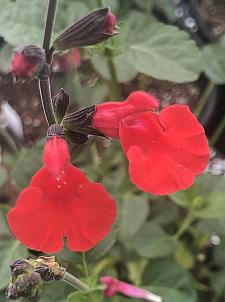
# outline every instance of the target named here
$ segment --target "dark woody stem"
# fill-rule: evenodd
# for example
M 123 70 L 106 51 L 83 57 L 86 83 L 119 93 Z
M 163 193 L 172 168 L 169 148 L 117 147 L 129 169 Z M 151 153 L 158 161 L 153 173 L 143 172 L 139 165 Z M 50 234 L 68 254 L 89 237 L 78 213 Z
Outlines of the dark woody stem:
M 43 109 L 45 114 L 48 125 L 50 126 L 56 123 L 53 106 L 52 104 L 51 89 L 49 75 L 49 65 L 51 62 L 53 52 L 50 48 L 50 45 L 52 33 L 54 25 L 56 11 L 57 5 L 57 0 L 49 0 L 48 10 L 47 15 L 45 26 L 45 31 L 44 36 L 43 47 L 45 51 L 46 55 L 46 64 L 42 71 L 41 72 L 39 78 L 39 86 L 41 97 Z

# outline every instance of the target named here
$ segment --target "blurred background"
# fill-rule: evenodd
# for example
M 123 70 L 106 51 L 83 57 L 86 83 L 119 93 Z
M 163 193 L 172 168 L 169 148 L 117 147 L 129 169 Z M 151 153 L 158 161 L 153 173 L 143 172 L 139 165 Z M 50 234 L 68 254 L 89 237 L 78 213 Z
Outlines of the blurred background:
M 205 174 L 199 177 L 193 187 L 187 191 L 177 193 L 167 197 L 154 197 L 141 192 L 130 183 L 127 171 L 127 163 L 122 153 L 118 142 L 99 138 L 90 138 L 89 142 L 81 146 L 71 145 L 71 156 L 74 163 L 85 171 L 90 179 L 103 183 L 111 194 L 117 199 L 119 208 L 119 218 L 108 238 L 88 254 L 92 271 L 97 275 L 110 274 L 138 285 L 144 286 L 163 296 L 164 302 L 199 302 L 204 301 L 221 302 L 225 300 L 225 105 L 225 0 L 93 0 L 59 0 L 54 35 L 58 34 L 66 27 L 92 10 L 104 6 L 109 6 L 118 19 L 119 34 L 108 41 L 92 47 L 75 49 L 67 52 L 56 53 L 53 59 L 51 79 L 53 94 L 62 87 L 70 94 L 70 111 L 105 101 L 123 100 L 134 90 L 145 90 L 160 99 L 162 108 L 174 103 L 188 104 L 204 127 L 211 146 L 211 158 Z M 41 105 L 37 80 L 17 80 L 10 72 L 10 62 L 14 49 L 29 44 L 42 45 L 47 0 L 0 0 L 0 199 L 0 301 L 5 301 L 4 290 L 10 278 L 9 264 L 17 258 L 37 255 L 14 240 L 7 226 L 6 215 L 9 208 L 14 205 L 19 192 L 28 185 L 31 177 L 42 166 L 41 157 L 47 126 Z M 71 290 L 63 285 L 57 285 L 58 292 L 54 293 L 53 286 L 48 285 L 42 297 L 42 302 L 53 301 L 61 302 L 66 301 L 65 295 Z M 79 255 L 65 250 L 57 257 L 73 272 L 80 274 Z M 188 224 L 186 218 L 192 212 L 192 219 Z M 117 297 L 113 300 L 125 301 L 125 298 Z

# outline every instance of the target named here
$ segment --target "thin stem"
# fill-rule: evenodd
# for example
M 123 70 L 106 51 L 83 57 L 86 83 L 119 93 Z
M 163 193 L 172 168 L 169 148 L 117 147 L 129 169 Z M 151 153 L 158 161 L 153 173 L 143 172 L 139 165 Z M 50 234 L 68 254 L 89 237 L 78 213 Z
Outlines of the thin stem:
M 178 240 L 183 233 L 188 229 L 193 222 L 195 218 L 193 216 L 191 212 L 188 212 L 187 216 L 185 217 L 178 230 L 173 237 L 174 237 L 175 240 Z
M 207 101 L 215 86 L 215 83 L 211 81 L 209 81 L 207 85 L 198 102 L 198 105 L 195 111 L 195 114 L 198 118 L 202 112 Z
M 52 103 L 51 91 L 49 75 L 49 64 L 51 63 L 52 55 L 53 53 L 51 48 L 50 50 L 50 45 L 54 24 L 57 5 L 57 0 L 49 0 L 48 10 L 46 20 L 45 26 L 45 30 L 43 42 L 43 47 L 45 51 L 46 55 L 46 64 L 39 76 L 39 86 L 41 97 L 43 110 L 44 110 L 47 121 L 49 126 L 55 124 L 56 122 L 54 114 L 54 111 Z
M 111 79 L 110 83 L 111 89 L 111 95 L 112 99 L 117 100 L 119 100 L 121 95 L 120 87 L 119 84 L 118 80 L 114 63 L 111 57 L 108 57 L 107 61 L 108 65 L 108 67 Z
M 210 142 L 212 146 L 216 144 L 216 143 L 223 132 L 225 128 L 225 114 L 223 118 L 215 130 L 210 140 Z
M 153 0 L 148 0 L 146 12 L 145 17 L 145 26 L 149 25 L 150 23 L 152 11 L 153 6 L 152 1 Z
M 57 0 L 49 0 L 48 10 L 46 19 L 44 37 L 43 44 L 43 48 L 45 51 L 47 55 L 50 49 L 50 44 L 53 30 L 55 19 L 57 4 Z
M 44 70 L 43 68 L 43 72 L 40 74 L 39 79 L 39 88 L 41 97 L 42 105 L 45 115 L 46 119 L 48 123 L 48 126 L 50 126 L 56 123 L 52 101 L 51 93 L 51 89 L 49 75 L 48 66 L 47 64 Z
M 88 292 L 90 289 L 90 287 L 86 284 L 71 274 L 67 272 L 66 272 L 64 276 L 63 281 L 64 281 L 69 284 L 73 287 L 84 292 Z
M 90 273 L 89 275 L 89 271 L 86 259 L 86 254 L 84 253 L 82 253 L 82 260 L 83 268 L 85 276 L 85 277 L 89 277 Z

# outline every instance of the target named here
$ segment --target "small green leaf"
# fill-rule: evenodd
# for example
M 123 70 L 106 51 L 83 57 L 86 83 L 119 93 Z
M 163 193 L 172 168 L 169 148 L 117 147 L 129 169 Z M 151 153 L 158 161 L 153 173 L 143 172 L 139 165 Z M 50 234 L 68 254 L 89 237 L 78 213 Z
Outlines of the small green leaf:
M 129 194 L 128 194 L 126 195 L 125 195 L 124 199 L 120 208 L 120 227 L 119 234 L 120 240 L 125 242 L 123 243 L 125 243 L 133 237 L 140 229 L 146 220 L 149 213 L 150 208 L 148 203 L 147 200 L 148 197 L 145 195 L 141 195 L 137 196 Z
M 93 289 L 86 293 L 82 292 L 76 291 L 72 293 L 68 296 L 68 302 L 90 302 L 88 301 L 97 302 L 101 302 L 103 298 L 103 294 L 102 290 L 97 289 Z
M 39 302 L 66 302 L 67 300 L 67 298 L 66 298 L 73 290 L 73 288 L 64 282 L 55 282 L 50 284 L 48 283 L 44 284 L 43 289 L 43 291 L 40 299 Z
M 176 28 L 178 27 L 156 23 L 147 28 L 145 32 L 140 35 L 142 39 L 138 42 L 129 46 L 127 54 L 127 60 L 137 71 L 161 80 L 166 80 L 179 83 L 193 81 L 197 80 L 202 70 L 202 67 L 200 63 L 201 53 L 194 43 L 189 37 L 187 33 Z
M 168 302 L 193 302 L 197 301 L 196 298 L 195 282 L 191 274 L 185 269 L 181 266 L 172 258 L 164 258 L 162 259 L 152 260 L 146 268 L 143 277 L 143 284 L 150 287 L 146 288 L 158 295 L 162 296 L 163 301 Z
M 15 240 L 11 240 L 1 239 L 0 244 L 0 290 L 6 287 L 10 281 L 11 276 L 10 267 L 9 267 L 12 262 L 18 259 L 25 258 L 27 255 L 27 249 L 23 246 L 22 246 L 20 242 Z
M 216 218 L 225 217 L 225 192 L 211 192 L 211 193 L 205 201 L 205 205 L 202 208 L 198 209 L 197 208 L 193 209 L 193 213 L 196 217 L 204 219 L 211 219 Z
M 13 169 L 12 170 L 12 178 L 15 183 L 19 189 L 20 190 L 21 190 L 26 187 L 27 187 L 32 177 L 38 170 L 42 165 L 42 160 L 41 162 L 43 147 L 42 143 L 41 145 L 37 145 L 34 149 L 25 149 L 21 152 L 15 165 Z
M 192 204 L 193 200 L 195 197 L 197 193 L 197 187 L 196 183 L 188 189 L 186 190 L 181 190 L 173 194 L 169 195 L 169 198 L 178 205 L 182 207 L 189 208 Z
M 176 251 L 175 255 L 177 262 L 185 268 L 189 269 L 193 268 L 194 262 L 194 257 L 187 245 L 183 243 L 180 243 Z
M 118 233 L 119 228 L 118 224 L 118 220 L 117 219 L 114 223 L 114 224 L 106 238 L 99 243 L 98 245 L 94 247 L 91 251 L 87 252 L 88 261 L 94 262 L 95 261 L 102 257 L 112 248 L 116 241 Z
M 220 44 L 213 44 L 203 48 L 203 65 L 204 71 L 211 81 L 212 81 L 217 84 L 224 84 L 225 82 L 225 55 L 224 57 L 225 50 L 225 46 L 224 46 Z
M 116 70 L 116 74 L 119 82 L 122 83 L 130 81 L 137 75 L 137 72 L 132 65 L 128 62 L 126 52 L 124 53 L 119 55 L 112 58 Z M 95 69 L 104 79 L 111 80 L 111 77 L 107 61 L 109 59 L 103 55 L 99 55 L 95 54 L 92 58 L 92 63 Z
M 176 243 L 171 236 L 167 235 L 161 227 L 156 224 L 152 222 L 147 222 L 144 226 L 136 235 L 132 242 L 128 242 L 130 248 L 134 250 L 141 256 L 147 258 L 154 258 L 161 257 L 169 255 L 173 253 L 176 247 Z

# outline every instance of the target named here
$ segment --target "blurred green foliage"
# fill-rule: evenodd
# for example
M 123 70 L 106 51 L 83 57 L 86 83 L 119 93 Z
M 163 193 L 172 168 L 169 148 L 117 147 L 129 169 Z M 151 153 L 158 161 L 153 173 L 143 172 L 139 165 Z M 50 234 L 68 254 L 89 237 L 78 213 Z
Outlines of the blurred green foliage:
M 107 238 L 86 254 L 90 273 L 93 277 L 92 288 L 96 286 L 98 277 L 102 275 L 111 275 L 126 281 L 132 282 L 162 296 L 164 302 L 176 302 L 225 301 L 225 181 L 223 176 L 215 176 L 208 173 L 197 178 L 195 184 L 188 190 L 179 192 L 168 197 L 155 197 L 143 193 L 130 183 L 127 171 L 127 163 L 117 142 L 97 139 L 94 143 L 75 150 L 75 154 L 71 155 L 75 164 L 83 169 L 91 179 L 103 183 L 118 203 L 118 218 Z M 122 97 L 118 88 L 120 83 L 129 85 L 140 73 L 161 80 L 166 80 L 178 83 L 195 81 L 203 71 L 213 81 L 218 84 L 225 83 L 225 40 L 200 49 L 188 34 L 174 26 L 162 24 L 155 16 L 147 15 L 146 10 L 147 0 L 123 1 L 104 1 L 119 17 L 120 34 L 107 42 L 96 46 L 80 50 L 81 56 L 87 66 L 85 70 L 75 71 L 61 79 L 57 85 L 71 87 L 75 85 L 80 89 L 79 93 L 71 90 L 72 100 L 76 99 L 76 105 L 81 107 L 103 101 L 107 98 Z M 41 45 L 47 1 L 37 0 L 24 0 L 10 1 L 0 0 L 2 9 L 0 13 L 1 35 L 7 43 L 0 51 L 0 60 L 1 70 L 8 71 L 12 48 L 27 44 L 36 43 Z M 19 192 L 27 186 L 32 176 L 41 166 L 41 157 L 43 146 L 43 140 L 32 147 L 24 147 L 18 155 L 3 154 L 2 166 L 0 166 L 0 190 L 4 186 L 10 174 L 12 184 Z M 29 255 L 35 258 L 36 254 L 28 250 L 12 237 L 7 226 L 6 217 L 8 205 L 0 204 L 0 291 L 5 288 L 10 278 L 9 264 L 14 260 Z M 103 1 L 60 0 L 56 20 L 55 35 L 80 17 L 99 6 Z M 44 286 L 41 302 L 64 302 L 68 294 L 68 302 L 85 301 L 101 301 L 102 293 L 94 289 L 88 296 L 72 289 L 63 283 Z M 85 278 L 80 255 L 65 249 L 57 255 L 57 260 L 77 276 Z M 168 1 L 156 1 L 158 5 L 165 6 L 168 15 L 173 18 Z M 108 62 L 113 63 L 117 79 L 112 77 Z M 112 301 L 126 302 L 128 299 L 117 296 Z M 0 301 L 5 302 L 3 290 L 0 294 Z M 216 236 L 217 244 L 212 240 L 212 236 Z

